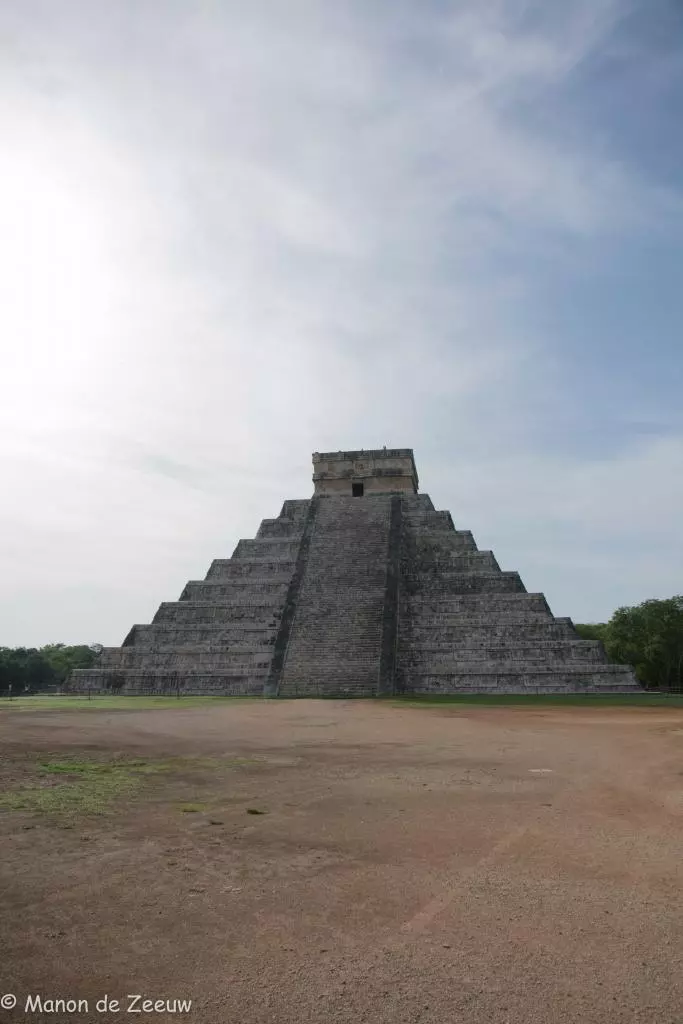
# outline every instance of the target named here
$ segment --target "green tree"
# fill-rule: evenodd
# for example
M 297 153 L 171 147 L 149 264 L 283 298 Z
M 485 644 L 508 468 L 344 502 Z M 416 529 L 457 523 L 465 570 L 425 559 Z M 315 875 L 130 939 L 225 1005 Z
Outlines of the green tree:
M 28 686 L 28 664 L 31 657 L 36 654 L 35 649 L 19 648 L 10 648 L 2 647 L 0 651 L 0 684 L 5 691 L 11 686 L 14 692 L 20 692 Z M 35 674 L 37 670 L 35 661 L 32 667 Z
M 39 691 L 54 686 L 61 686 L 74 668 L 88 668 L 95 662 L 101 650 L 101 644 L 67 646 L 63 644 L 50 644 L 40 649 L 30 648 L 14 648 L 0 647 L 0 692 L 8 692 L 10 685 L 14 694 L 28 690 Z
M 683 597 L 677 596 L 669 599 L 652 599 L 632 607 L 623 607 L 615 611 L 608 623 L 574 624 L 581 638 L 601 641 L 611 661 L 632 665 L 641 684 L 649 688 L 659 688 L 678 691 L 683 689 Z
M 32 690 L 40 690 L 52 685 L 57 681 L 55 673 L 48 660 L 38 651 L 31 651 L 25 661 L 24 666 L 24 677 L 25 685 Z
M 598 640 L 605 643 L 606 639 L 607 627 L 607 623 L 575 623 L 574 625 L 577 632 L 582 639 L 589 640 Z
M 683 691 L 683 596 L 679 595 L 668 599 L 648 600 L 636 606 L 618 608 L 607 625 L 605 644 L 608 655 L 614 660 L 632 664 L 641 683 L 647 687 Z
M 84 645 L 68 646 L 61 644 L 46 645 L 40 649 L 40 653 L 49 663 L 54 673 L 56 682 L 62 684 L 74 669 L 89 668 L 95 661 L 101 649 L 101 645 Z

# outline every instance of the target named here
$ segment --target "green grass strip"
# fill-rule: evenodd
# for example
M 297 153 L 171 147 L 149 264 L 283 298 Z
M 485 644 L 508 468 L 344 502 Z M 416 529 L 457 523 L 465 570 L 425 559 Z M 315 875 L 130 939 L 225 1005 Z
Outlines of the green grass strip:
M 421 706 L 459 704 L 467 705 L 518 706 L 546 706 L 609 707 L 613 706 L 630 707 L 651 707 L 666 708 L 683 706 L 683 694 L 668 695 L 643 693 L 638 694 L 435 694 L 395 696 L 388 699 L 396 706 Z

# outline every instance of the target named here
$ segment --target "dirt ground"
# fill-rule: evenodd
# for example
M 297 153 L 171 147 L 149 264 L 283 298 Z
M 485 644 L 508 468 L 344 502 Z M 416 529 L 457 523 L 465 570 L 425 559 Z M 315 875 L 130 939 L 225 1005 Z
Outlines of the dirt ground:
M 303 701 L 238 703 L 171 710 L 0 712 L 3 785 L 17 786 L 47 757 L 159 759 L 166 767 L 100 815 L 80 814 L 74 819 L 7 808 L 0 810 L 0 992 L 17 995 L 17 1009 L 0 1013 L 2 1021 L 187 1021 L 196 1024 L 415 1022 L 592 1022 L 677 1022 L 683 1021 L 683 830 L 683 709 L 414 707 L 370 702 Z M 128 1013 L 127 993 L 157 1000 L 192 999 L 190 1012 Z M 87 1000 L 80 1013 L 23 1010 L 26 994 Z M 122 1002 L 118 1014 L 95 1009 L 105 994 Z

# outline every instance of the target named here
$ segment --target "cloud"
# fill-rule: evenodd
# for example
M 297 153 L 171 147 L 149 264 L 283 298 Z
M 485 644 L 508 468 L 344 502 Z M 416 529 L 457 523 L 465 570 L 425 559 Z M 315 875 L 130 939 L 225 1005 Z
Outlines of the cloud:
M 310 451 L 387 444 L 414 445 L 423 484 L 502 542 L 526 556 L 555 507 L 543 489 L 554 479 L 569 517 L 565 532 L 593 555 L 591 538 L 605 536 L 596 505 L 577 500 L 588 489 L 607 498 L 603 481 L 630 464 L 664 499 L 674 435 L 643 449 L 604 451 L 599 473 L 587 454 L 552 450 L 560 423 L 574 439 L 591 414 L 583 395 L 567 386 L 566 353 L 541 328 L 548 288 L 571 288 L 583 273 L 639 239 L 666 236 L 680 212 L 680 195 L 626 159 L 588 112 L 598 104 L 588 74 L 621 31 L 627 5 L 611 0 L 559 6 L 515 1 L 456 5 L 397 3 L 385 11 L 363 4 L 267 3 L 69 2 L 60 5 L 30 0 L 1 8 L 4 155 L 0 160 L 0 258 L 3 403 L 0 409 L 0 449 L 10 502 L 3 513 L 0 551 L 12 569 L 3 580 L 8 643 L 84 637 L 114 642 L 161 601 L 279 508 L 282 498 L 310 493 Z M 659 562 L 605 593 L 600 610 L 624 593 L 648 596 L 650 583 L 669 579 Z M 548 580 L 562 601 L 587 607 L 566 563 L 547 560 Z M 604 416 L 618 416 L 618 396 L 606 386 Z M 630 559 L 624 548 L 610 555 L 613 572 Z M 53 598 L 62 586 L 68 590 L 57 617 Z M 94 587 L 103 606 L 99 617 L 91 611 Z

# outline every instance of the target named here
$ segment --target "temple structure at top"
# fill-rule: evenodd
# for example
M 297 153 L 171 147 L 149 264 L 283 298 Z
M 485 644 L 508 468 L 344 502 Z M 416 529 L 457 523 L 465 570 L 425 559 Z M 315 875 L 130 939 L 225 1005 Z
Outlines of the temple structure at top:
M 502 571 L 491 550 L 480 550 L 469 530 L 456 528 L 449 512 L 436 510 L 428 494 L 418 494 L 418 476 L 411 448 L 313 453 L 313 497 L 285 500 L 278 518 L 263 520 L 254 539 L 239 540 L 231 557 L 214 559 L 204 579 L 188 582 L 177 601 L 162 603 L 150 624 L 133 625 L 121 647 L 104 649 L 96 667 L 73 672 L 68 688 L 73 692 L 212 694 L 261 694 L 265 696 L 374 696 L 407 693 L 565 693 L 638 692 L 632 669 L 609 662 L 600 643 L 580 638 L 570 619 L 554 617 L 542 593 L 528 593 L 517 571 Z
M 372 494 L 403 493 L 415 495 L 418 491 L 418 477 L 412 449 L 384 449 L 378 450 L 362 451 L 345 451 L 313 454 L 313 469 L 314 495 L 360 497 Z

